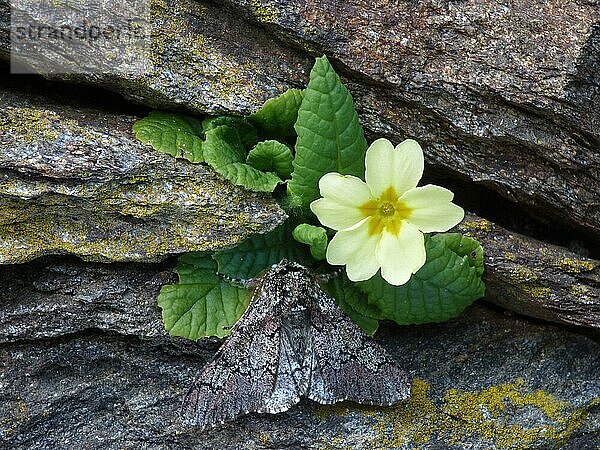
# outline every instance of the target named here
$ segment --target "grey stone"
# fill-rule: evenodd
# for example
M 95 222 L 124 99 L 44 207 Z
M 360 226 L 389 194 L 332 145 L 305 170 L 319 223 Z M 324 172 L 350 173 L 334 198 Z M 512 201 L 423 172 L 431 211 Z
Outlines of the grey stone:
M 246 112 L 287 89 L 290 82 L 303 83 L 310 69 L 308 58 L 292 53 L 275 38 L 254 25 L 245 22 L 227 9 L 209 2 L 198 2 L 194 0 L 166 0 L 151 2 L 151 17 L 134 17 L 145 21 L 143 26 L 148 28 L 151 41 L 149 47 L 126 49 L 132 53 L 132 68 L 123 67 L 119 73 L 53 74 L 47 70 L 52 60 L 50 52 L 26 53 L 26 61 L 32 70 L 56 79 L 89 84 L 113 90 L 134 101 L 157 108 L 176 107 L 215 114 L 226 112 Z M 25 22 L 28 15 L 30 24 L 42 23 L 54 13 L 64 16 L 64 10 L 33 2 L 32 9 L 22 10 L 15 4 Z M 109 6 L 113 21 L 132 19 L 131 12 L 126 8 L 114 8 L 115 1 L 98 0 L 95 4 Z M 0 57 L 8 60 L 10 56 L 8 33 L 5 28 L 0 35 Z M 85 45 L 79 47 L 83 59 L 91 58 Z M 138 66 L 145 58 L 150 63 L 141 74 Z M 6 8 L 7 0 L 0 0 L 0 8 Z M 53 50 L 59 53 L 61 44 L 59 40 Z M 0 26 L 8 27 L 9 22 L 0 22 Z
M 207 167 L 175 159 L 135 140 L 131 129 L 135 116 L 85 106 L 75 101 L 65 102 L 31 88 L 26 93 L 9 82 L 0 91 L 0 264 L 21 262 L 49 254 L 71 254 L 93 261 L 158 261 L 170 255 L 191 251 L 213 250 L 237 244 L 251 234 L 269 231 L 285 219 L 285 214 L 270 196 L 255 194 L 234 186 Z
M 41 259 L 26 265 L 10 265 L 0 266 L 0 285 L 2 289 L 0 300 L 0 343 L 24 340 L 34 340 L 72 334 L 89 329 L 95 329 L 140 337 L 164 337 L 169 336 L 164 329 L 157 305 L 156 298 L 162 285 L 171 284 L 176 280 L 172 264 L 107 264 L 95 263 L 83 264 L 74 258 L 69 260 Z
M 475 215 L 467 213 L 465 220 L 456 227 L 456 231 L 476 239 L 480 242 L 484 250 L 484 280 L 486 284 L 486 299 L 502 307 L 521 314 L 564 324 L 591 327 L 600 330 L 600 261 L 579 255 L 565 248 L 547 243 L 506 229 Z
M 201 434 L 184 426 L 179 417 L 181 398 L 219 345 L 213 338 L 196 342 L 166 336 L 159 328 L 160 314 L 153 301 L 164 278 L 167 265 L 111 265 L 58 261 L 38 261 L 26 265 L 0 267 L 0 281 L 11 286 L 0 305 L 0 445 L 17 449 L 54 449 L 87 448 L 110 449 L 184 449 L 350 448 L 493 449 L 595 449 L 600 443 L 600 351 L 597 336 L 512 316 L 482 304 L 471 307 L 459 318 L 443 324 L 404 327 L 384 326 L 376 337 L 409 373 L 413 384 L 413 399 L 393 408 L 366 408 L 347 403 L 327 407 L 304 401 L 284 414 L 252 415 Z M 92 296 L 85 286 L 89 280 L 99 280 L 89 288 L 99 293 Z M 107 272 L 111 270 L 120 274 L 114 282 Z M 41 331 L 43 321 L 48 323 L 48 331 Z
M 258 448 L 593 449 L 600 447 L 600 339 L 595 331 L 563 327 L 514 316 L 484 303 L 469 308 L 461 317 L 445 324 L 404 327 L 384 326 L 376 337 L 412 376 L 413 399 L 393 408 L 363 408 L 347 403 L 326 408 L 307 401 L 283 414 L 250 416 L 203 433 L 185 428 L 177 415 L 183 395 L 220 344 L 214 338 L 193 343 L 166 335 L 155 300 L 161 285 L 173 281 L 173 259 L 157 264 L 104 264 L 57 258 L 0 267 L 0 447 L 22 449 L 119 448 L 254 449 Z M 326 53 L 351 90 L 369 137 L 416 138 L 423 144 L 430 167 L 491 188 L 546 220 L 586 231 L 596 240 L 600 229 L 599 135 L 600 11 L 594 1 L 500 5 L 496 2 L 333 2 L 227 0 L 222 6 L 206 1 L 168 0 L 154 4 L 151 62 L 155 66 L 145 75 L 54 75 L 59 80 L 106 88 L 149 107 L 216 113 L 247 113 L 289 87 L 304 87 L 314 56 Z M 73 101 L 0 80 L 0 262 L 22 262 L 45 254 L 68 253 L 96 261 L 156 261 L 180 252 L 232 246 L 251 233 L 269 230 L 285 217 L 272 200 L 233 187 L 206 168 L 176 161 L 134 141 L 130 130 L 136 114 L 100 107 L 101 100 Z M 563 323 L 598 326 L 598 264 L 562 249 L 515 234 L 474 216 L 459 228 L 483 241 L 489 299 L 517 312 Z M 8 60 L 8 1 L 0 0 L 0 58 Z

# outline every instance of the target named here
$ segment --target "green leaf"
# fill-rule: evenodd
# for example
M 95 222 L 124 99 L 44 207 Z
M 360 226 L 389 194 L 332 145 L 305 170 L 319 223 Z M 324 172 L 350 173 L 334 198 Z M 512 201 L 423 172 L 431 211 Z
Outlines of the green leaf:
M 193 340 L 208 336 L 224 337 L 230 333 L 230 329 L 244 312 L 248 305 L 250 298 L 247 290 L 229 284 L 216 274 L 217 264 L 211 257 L 198 253 L 191 253 L 180 257 L 175 271 L 179 274 L 179 284 L 163 286 L 157 300 L 162 310 L 162 315 L 165 328 L 171 335 L 184 337 Z
M 198 119 L 184 115 L 158 111 L 152 111 L 148 116 L 137 121 L 133 125 L 133 130 L 137 139 L 146 144 L 150 145 L 155 149 L 169 154 L 178 158 L 184 158 L 195 163 L 203 162 L 202 141 L 203 132 L 201 123 Z
M 348 279 L 345 273 L 335 277 L 323 286 L 328 294 L 334 298 L 341 309 L 358 325 L 368 334 L 372 336 L 378 328 L 379 323 L 378 318 L 382 315 L 376 306 L 369 304 L 365 294 L 358 289 L 357 286 Z
M 456 254 L 462 257 L 467 257 L 466 260 L 470 266 L 474 268 L 478 276 L 481 277 L 484 271 L 483 254 L 483 249 L 479 242 L 473 239 L 458 233 L 444 233 L 437 236 L 443 236 L 445 245 Z
M 328 242 L 327 234 L 325 229 L 321 227 L 310 225 L 305 223 L 299 225 L 294 229 L 292 234 L 295 240 L 301 243 L 309 245 L 311 255 L 317 260 L 321 260 L 325 259 L 326 250 Z
M 258 142 L 257 132 L 254 126 L 243 117 L 231 116 L 218 116 L 206 118 L 202 123 L 203 132 L 205 133 L 217 127 L 225 125 L 235 129 L 238 133 L 244 148 L 250 148 Z
M 290 89 L 278 97 L 267 100 L 261 108 L 256 112 L 248 116 L 248 120 L 252 122 L 264 130 L 266 135 L 283 138 L 295 135 L 294 126 L 298 116 L 298 111 L 303 98 L 303 91 L 296 89 Z
M 307 266 L 314 262 L 305 246 L 298 243 L 292 237 L 292 225 L 287 221 L 269 233 L 254 235 L 234 248 L 218 252 L 212 256 L 218 263 L 218 272 L 231 277 L 247 279 L 253 278 L 266 269 L 284 259 L 294 261 Z
M 260 192 L 272 192 L 281 181 L 275 174 L 260 171 L 245 163 L 246 155 L 237 131 L 231 127 L 222 125 L 211 129 L 206 132 L 206 139 L 203 146 L 205 160 L 215 171 L 234 184 L 242 186 L 250 190 Z
M 293 169 L 292 165 L 293 157 L 289 147 L 275 140 L 269 140 L 258 143 L 250 152 L 247 157 L 247 163 L 255 168 L 264 172 L 275 172 L 283 180 L 288 179 Z
M 426 239 L 427 262 L 404 286 L 391 286 L 378 274 L 369 280 L 356 284 L 367 295 L 369 304 L 376 306 L 382 312 L 380 319 L 389 319 L 401 324 L 417 324 L 433 322 L 442 322 L 457 316 L 471 303 L 484 295 L 485 287 L 481 279 L 483 268 L 482 250 L 478 241 L 456 234 L 438 234 Z
M 351 95 L 341 82 L 325 56 L 317 59 L 310 75 L 310 80 L 298 113 L 298 117 L 295 127 L 298 136 L 292 177 L 288 184 L 288 192 L 292 195 L 300 198 L 299 202 L 304 206 L 308 206 L 312 201 L 319 197 L 318 181 L 327 172 L 337 172 L 345 175 L 349 174 L 364 178 L 364 161 L 367 144 L 354 107 Z

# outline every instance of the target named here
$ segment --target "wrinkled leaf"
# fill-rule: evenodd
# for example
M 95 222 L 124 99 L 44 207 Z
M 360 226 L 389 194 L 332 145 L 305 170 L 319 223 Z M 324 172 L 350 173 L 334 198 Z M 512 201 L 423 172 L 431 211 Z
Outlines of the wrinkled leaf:
M 253 167 L 264 172 L 274 172 L 283 180 L 288 179 L 293 169 L 292 164 L 293 156 L 289 147 L 275 140 L 269 140 L 258 143 L 250 152 L 247 157 L 247 163 Z
M 184 337 L 193 340 L 208 336 L 224 337 L 230 333 L 230 329 L 240 317 L 247 307 L 251 296 L 246 289 L 232 286 L 216 274 L 217 264 L 210 256 L 206 256 L 199 253 L 191 253 L 180 257 L 175 271 L 180 275 L 178 284 L 163 286 L 157 300 L 162 310 L 163 321 L 166 329 L 171 335 Z
M 248 117 L 248 120 L 255 124 L 264 130 L 264 134 L 270 136 L 283 138 L 295 135 L 294 125 L 298 116 L 298 111 L 303 98 L 303 91 L 296 89 L 290 89 L 278 97 L 267 100 L 259 110 Z
M 345 175 L 349 174 L 362 178 L 365 171 L 364 160 L 367 143 L 354 106 L 351 95 L 342 83 L 325 56 L 317 59 L 311 72 L 309 84 L 305 90 L 295 126 L 298 137 L 296 144 L 296 155 L 293 163 L 294 169 L 291 179 L 288 184 L 288 193 L 297 199 L 295 203 L 306 207 L 319 196 L 318 181 L 327 172 L 337 172 Z
M 289 220 L 267 234 L 259 234 L 252 236 L 234 248 L 217 252 L 213 257 L 218 263 L 218 272 L 231 277 L 247 279 L 255 277 L 261 272 L 284 259 L 297 262 L 306 266 L 314 262 L 310 255 L 307 247 L 299 243 L 292 238 L 292 227 Z
M 234 184 L 242 186 L 250 190 L 260 192 L 272 192 L 281 181 L 275 174 L 268 172 L 263 172 L 245 163 L 246 157 L 245 151 L 238 134 L 234 128 L 222 125 L 211 129 L 206 132 L 206 139 L 203 146 L 205 160 L 215 171 Z
M 226 125 L 236 130 L 245 149 L 252 148 L 258 141 L 257 133 L 255 127 L 244 118 L 235 116 L 217 116 L 207 118 L 202 122 L 202 126 L 204 133 L 220 126 Z
M 324 228 L 307 224 L 300 224 L 293 230 L 293 236 L 295 240 L 301 243 L 309 245 L 311 255 L 317 260 L 321 260 L 325 259 L 326 252 L 328 241 L 326 231 Z
M 483 249 L 479 242 L 473 239 L 457 233 L 446 233 L 437 236 L 443 236 L 445 246 L 461 257 L 467 257 L 466 260 L 480 278 L 483 274 L 484 270 L 483 253 Z
M 146 117 L 135 122 L 133 126 L 133 130 L 136 137 L 142 142 L 150 145 L 155 149 L 171 155 L 178 158 L 184 158 L 192 162 L 197 163 L 203 162 L 202 141 L 203 132 L 200 120 L 192 117 L 179 114 L 157 111 L 153 111 Z

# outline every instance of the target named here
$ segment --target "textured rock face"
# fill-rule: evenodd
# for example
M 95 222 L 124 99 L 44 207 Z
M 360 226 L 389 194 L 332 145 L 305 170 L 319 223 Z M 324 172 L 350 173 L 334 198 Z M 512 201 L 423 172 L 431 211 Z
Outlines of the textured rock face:
M 158 264 L 82 262 L 75 258 L 56 257 L 10 266 L 46 254 L 71 254 L 93 261 L 159 261 L 170 255 L 191 250 L 217 249 L 238 242 L 251 233 L 268 231 L 283 219 L 283 212 L 269 199 L 232 187 L 206 168 L 174 160 L 136 142 L 130 132 L 136 113 L 111 108 L 97 89 L 93 98 L 79 99 L 80 92 L 54 95 L 55 82 L 39 90 L 19 79 L 0 78 L 0 447 L 23 449 L 89 448 L 248 449 L 266 448 L 539 449 L 596 450 L 600 445 L 600 351 L 597 330 L 567 329 L 509 315 L 491 306 L 476 305 L 450 323 L 415 327 L 384 326 L 376 337 L 411 375 L 414 396 L 408 403 L 388 409 L 361 408 L 350 404 L 323 407 L 305 400 L 284 414 L 253 415 L 204 433 L 184 428 L 177 413 L 184 393 L 220 344 L 215 340 L 191 342 L 167 336 L 155 300 L 161 285 L 172 282 L 174 258 Z M 594 1 L 503 2 L 426 0 L 417 2 L 377 1 L 227 0 L 221 5 L 199 0 L 153 1 L 151 66 L 145 75 L 55 75 L 59 80 L 109 89 L 148 107 L 216 113 L 247 113 L 289 87 L 304 87 L 314 57 L 326 53 L 353 93 L 365 129 L 372 138 L 385 136 L 396 142 L 411 136 L 423 144 L 429 164 L 442 174 L 485 185 L 549 222 L 586 231 L 600 243 L 600 154 L 600 10 Z M 599 328 L 599 262 L 511 232 L 472 215 L 458 229 L 481 240 L 486 252 L 487 299 L 509 310 L 556 322 Z M 0 58 L 8 61 L 8 1 L 0 0 Z
M 155 69 L 143 77 L 119 76 L 68 76 L 73 80 L 106 87 L 145 104 L 156 107 L 183 107 L 197 111 L 246 113 L 257 108 L 263 101 L 290 86 L 303 87 L 314 56 L 325 52 L 350 84 L 364 125 L 373 137 L 387 136 L 396 142 L 410 136 L 422 142 L 429 162 L 455 174 L 490 187 L 509 199 L 530 207 L 541 218 L 596 233 L 600 232 L 599 184 L 600 106 L 600 11 L 595 2 L 579 0 L 566 3 L 556 0 L 533 4 L 516 0 L 504 5 L 493 1 L 448 2 L 439 0 L 413 2 L 353 0 L 349 2 L 280 0 L 271 1 L 227 0 L 230 8 L 189 0 L 169 0 L 155 4 L 151 59 Z M 7 55 L 7 41 L 0 36 L 1 54 Z
M 147 27 L 151 35 L 151 45 L 140 49 L 132 48 L 127 50 L 134 53 L 131 68 L 124 67 L 120 74 L 56 75 L 57 78 L 104 87 L 118 92 L 127 98 L 157 108 L 176 107 L 211 113 L 248 111 L 256 108 L 266 100 L 286 90 L 290 83 L 305 83 L 312 62 L 306 56 L 296 55 L 279 43 L 277 39 L 254 25 L 241 20 L 227 9 L 208 2 L 198 2 L 194 0 L 167 0 L 151 2 L 151 17 L 135 17 L 136 21 L 148 19 Z M 29 15 L 32 23 L 52 13 L 52 9 L 44 5 L 21 12 L 24 18 Z M 42 51 L 39 55 L 31 54 L 27 59 L 32 68 L 44 71 L 50 60 Z M 10 42 L 5 28 L 0 35 L 0 58 L 9 59 Z M 127 8 L 111 8 L 111 14 L 122 17 L 123 21 L 130 19 Z M 138 66 L 143 59 L 149 62 L 143 73 L 139 73 Z M 0 12 L 9 2 L 0 0 Z M 100 0 L 96 4 L 112 5 L 115 3 Z M 8 27 L 9 23 L 0 21 L 0 26 Z M 118 17 L 112 17 L 117 23 Z
M 50 338 L 76 333 L 89 329 L 95 329 L 143 338 L 168 335 L 164 329 L 160 315 L 157 311 L 156 297 L 162 285 L 174 282 L 176 277 L 172 270 L 172 264 L 153 265 L 137 264 L 84 264 L 74 258 L 65 260 L 39 260 L 28 265 L 14 265 L 0 266 L 0 284 L 3 288 L 3 296 L 0 302 L 0 342 Z
M 513 317 L 483 306 L 471 307 L 461 318 L 445 324 L 415 327 L 386 327 L 377 337 L 408 372 L 413 382 L 413 399 L 406 404 L 387 409 L 360 408 L 348 403 L 326 408 L 305 400 L 288 412 L 276 415 L 253 415 L 201 434 L 182 426 L 178 414 L 182 396 L 219 345 L 214 339 L 196 343 L 168 337 L 159 328 L 159 314 L 153 300 L 169 272 L 161 265 L 106 265 L 55 261 L 0 267 L 0 283 L 12 280 L 0 303 L 0 442 L 11 448 L 191 448 L 207 449 L 306 448 L 323 449 L 346 448 L 468 448 L 577 449 L 597 448 L 600 429 L 598 371 L 600 364 L 598 342 L 574 332 Z
M 176 160 L 136 141 L 130 130 L 135 117 L 58 101 L 9 88 L 0 88 L 0 264 L 22 262 L 47 254 L 73 254 L 89 260 L 104 261 L 157 261 L 170 255 L 189 251 L 215 249 L 235 244 L 254 232 L 266 232 L 284 219 L 284 212 L 267 196 L 256 195 L 235 187 L 205 167 Z
M 509 231 L 475 215 L 467 214 L 464 221 L 456 227 L 456 231 L 477 239 L 484 249 L 485 267 L 486 299 L 500 306 L 521 314 L 570 325 L 585 326 L 600 329 L 600 261 L 582 257 L 564 248 L 546 243 Z

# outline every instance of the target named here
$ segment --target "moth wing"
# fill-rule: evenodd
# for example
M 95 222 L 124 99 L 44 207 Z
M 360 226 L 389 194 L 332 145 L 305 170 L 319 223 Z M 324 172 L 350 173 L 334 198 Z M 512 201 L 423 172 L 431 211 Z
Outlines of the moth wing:
M 330 404 L 348 400 L 367 405 L 390 405 L 409 398 L 410 394 L 410 382 L 406 374 L 383 348 L 368 336 L 340 310 L 333 299 L 319 290 L 311 311 L 311 362 L 310 380 L 307 395 L 310 399 L 323 404 Z
M 257 412 L 261 412 L 276 413 L 286 411 L 292 406 L 300 401 L 300 397 L 305 394 L 308 383 L 308 377 L 309 369 L 306 365 L 305 353 L 298 346 L 298 342 L 293 334 L 288 333 L 284 325 L 281 330 L 281 336 L 279 352 L 279 356 L 277 362 L 275 386 L 271 396 L 265 400 Z
M 207 364 L 186 395 L 183 404 L 183 419 L 190 424 L 203 429 L 231 420 L 251 411 L 257 411 L 273 390 L 275 383 L 275 376 L 271 369 L 272 362 L 267 360 L 277 346 L 278 331 L 271 336 L 266 336 L 261 334 L 248 336 L 244 335 L 227 340 L 211 362 Z
M 297 374 L 302 372 L 301 367 L 303 363 L 294 352 L 292 346 L 279 318 L 270 313 L 269 289 L 261 289 L 237 324 L 229 337 L 215 355 L 212 361 L 207 364 L 186 395 L 183 404 L 183 418 L 188 423 L 203 429 L 234 419 L 250 412 L 276 413 L 286 410 L 298 401 L 306 386 L 302 387 L 297 378 Z

